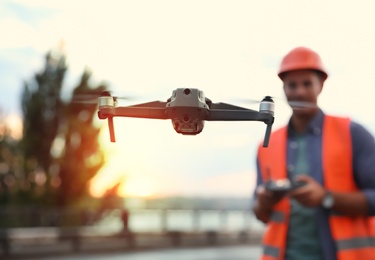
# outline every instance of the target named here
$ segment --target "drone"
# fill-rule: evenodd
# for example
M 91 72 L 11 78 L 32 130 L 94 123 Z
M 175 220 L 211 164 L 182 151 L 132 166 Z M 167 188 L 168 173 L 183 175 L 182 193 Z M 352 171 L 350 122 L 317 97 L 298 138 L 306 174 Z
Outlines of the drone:
M 98 99 L 98 117 L 102 120 L 108 120 L 110 139 L 111 142 L 116 142 L 113 121 L 113 117 L 127 117 L 151 119 L 170 119 L 174 129 L 177 133 L 184 135 L 196 135 L 202 132 L 205 121 L 258 121 L 266 123 L 265 137 L 263 143 L 263 147 L 268 147 L 271 132 L 274 121 L 274 102 L 270 96 L 264 97 L 259 106 L 259 111 L 254 110 L 221 102 L 215 103 L 205 96 L 203 91 L 195 88 L 178 88 L 173 91 L 171 96 L 166 102 L 156 101 L 127 106 L 118 106 L 117 98 L 113 96 L 107 91 L 102 92 Z

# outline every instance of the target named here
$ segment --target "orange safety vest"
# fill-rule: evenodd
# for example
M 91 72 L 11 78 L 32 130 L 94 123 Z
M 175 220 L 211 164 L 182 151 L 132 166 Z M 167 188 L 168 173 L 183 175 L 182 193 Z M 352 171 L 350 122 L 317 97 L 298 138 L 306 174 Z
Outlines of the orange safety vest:
M 352 162 L 352 150 L 350 128 L 350 119 L 335 117 L 326 115 L 324 119 L 322 141 L 322 165 L 323 171 L 324 187 L 329 190 L 335 192 L 352 192 L 359 191 L 354 180 Z M 375 259 L 375 218 L 363 216 L 357 217 L 350 217 L 332 213 L 329 218 L 329 223 L 332 235 L 336 245 L 338 260 L 359 260 Z M 263 246 L 264 248 L 262 260 L 284 260 L 289 216 L 290 214 L 290 204 L 289 199 L 285 198 L 276 204 L 272 212 L 263 237 Z M 274 180 L 287 178 L 286 154 L 287 152 L 287 127 L 284 127 L 272 133 L 270 140 L 269 147 L 265 148 L 259 145 L 258 154 L 259 165 L 264 182 L 271 177 Z

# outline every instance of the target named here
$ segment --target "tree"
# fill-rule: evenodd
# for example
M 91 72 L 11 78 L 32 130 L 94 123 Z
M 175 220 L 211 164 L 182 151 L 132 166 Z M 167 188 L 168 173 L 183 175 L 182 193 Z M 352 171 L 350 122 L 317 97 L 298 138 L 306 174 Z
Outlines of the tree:
M 20 166 L 20 157 L 17 151 L 17 141 L 10 135 L 10 130 L 5 121 L 5 117 L 0 112 L 0 204 L 4 205 L 9 204 L 13 202 L 16 194 L 21 184 L 22 180 L 20 175 L 21 171 Z
M 96 117 L 97 105 L 88 103 L 89 104 L 75 103 L 83 96 L 93 96 L 98 97 L 102 91 L 106 90 L 106 86 L 102 85 L 95 87 L 89 86 L 89 81 L 91 74 L 87 69 L 83 74 L 79 85 L 74 89 L 71 102 L 66 105 L 64 112 L 64 120 L 63 129 L 61 135 L 65 140 L 64 150 L 58 161 L 60 171 L 61 185 L 58 194 L 58 204 L 62 206 L 68 204 L 74 203 L 74 201 L 87 194 L 87 184 L 93 178 L 104 163 L 104 155 L 100 148 L 98 139 L 100 128 L 94 126 L 94 118 Z
M 28 203 L 67 206 L 87 194 L 87 183 L 94 176 L 104 163 L 104 157 L 100 149 L 98 141 L 99 128 L 94 125 L 94 118 L 96 114 L 96 104 L 78 104 L 74 100 L 81 95 L 94 95 L 98 97 L 100 92 L 106 89 L 104 85 L 93 87 L 89 85 L 90 73 L 87 69 L 83 73 L 80 82 L 73 92 L 73 101 L 67 103 L 62 102 L 61 93 L 64 78 L 67 68 L 65 55 L 58 51 L 49 51 L 46 56 L 44 70 L 35 76 L 35 80 L 25 84 L 21 102 L 23 111 L 24 129 L 23 136 L 20 145 L 24 158 L 24 179 L 29 181 L 27 188 L 20 193 L 23 202 Z
M 45 195 L 50 193 L 49 184 L 49 172 L 52 159 L 50 151 L 58 131 L 61 120 L 63 106 L 61 98 L 61 92 L 64 76 L 67 69 L 64 55 L 55 51 L 49 51 L 45 58 L 45 69 L 40 73 L 35 75 L 34 81 L 25 83 L 21 101 L 23 114 L 23 137 L 20 143 L 20 147 L 23 153 L 24 159 L 24 170 L 25 180 L 29 181 L 21 195 L 27 203 L 36 202 L 41 199 L 46 198 L 50 199 L 52 197 Z

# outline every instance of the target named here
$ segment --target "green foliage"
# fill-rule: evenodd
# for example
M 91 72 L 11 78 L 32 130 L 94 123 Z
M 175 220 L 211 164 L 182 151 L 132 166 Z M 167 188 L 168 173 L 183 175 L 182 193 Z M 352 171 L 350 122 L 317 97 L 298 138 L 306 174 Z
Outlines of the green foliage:
M 56 53 L 53 55 L 50 51 L 46 56 L 45 68 L 43 72 L 36 75 L 34 84 L 25 83 L 24 91 L 22 97 L 22 108 L 24 116 L 24 127 L 23 138 L 21 142 L 23 152 L 27 160 L 36 160 L 38 166 L 47 172 L 51 162 L 51 158 L 50 154 L 51 146 L 56 136 L 61 121 L 62 111 L 61 91 L 63 83 L 63 79 L 67 68 L 64 56 Z M 26 171 L 36 170 L 27 166 Z
M 104 163 L 104 155 L 100 148 L 98 140 L 100 129 L 94 126 L 93 121 L 96 116 L 97 108 L 96 104 L 75 103 L 74 101 L 79 99 L 83 96 L 94 96 L 98 97 L 102 91 L 107 88 L 102 85 L 94 88 L 89 85 L 90 73 L 86 70 L 82 76 L 80 83 L 74 90 L 72 98 L 73 102 L 68 103 L 64 111 L 64 118 L 66 121 L 63 130 L 60 135 L 65 141 L 64 149 L 61 157 L 57 161 L 60 171 L 61 185 L 58 194 L 58 205 L 74 204 L 76 200 L 87 194 L 87 184 L 93 178 Z
M 20 167 L 22 163 L 22 158 L 19 154 L 17 150 L 17 142 L 11 137 L 10 133 L 10 129 L 7 127 L 4 116 L 0 113 L 0 204 L 6 204 L 13 203 L 14 194 L 16 194 L 20 187 L 21 183 L 17 182 L 20 176 L 22 171 Z
M 57 134 L 61 122 L 63 105 L 61 99 L 61 92 L 64 76 L 67 69 L 64 56 L 56 52 L 49 52 L 46 56 L 44 69 L 41 73 L 36 74 L 33 82 L 25 83 L 21 101 L 23 116 L 23 137 L 20 143 L 20 149 L 23 153 L 24 161 L 23 167 L 24 179 L 28 181 L 20 191 L 20 202 L 31 203 L 53 203 L 51 193 L 53 193 L 49 185 L 50 177 L 48 173 L 52 160 L 50 153 L 52 144 Z
M 61 93 L 64 78 L 67 68 L 64 55 L 58 52 L 49 52 L 46 57 L 44 70 L 35 76 L 35 81 L 26 83 L 22 97 L 22 103 L 24 127 L 23 132 L 23 137 L 19 144 L 24 159 L 23 162 L 22 177 L 25 182 L 19 190 L 17 197 L 20 204 L 28 204 L 58 206 L 64 207 L 75 204 L 83 197 L 87 195 L 87 183 L 93 178 L 104 163 L 104 157 L 98 142 L 99 128 L 94 125 L 97 108 L 96 104 L 75 103 L 82 95 L 91 95 L 91 97 L 98 97 L 100 93 L 107 88 L 103 85 L 94 88 L 89 84 L 90 74 L 87 70 L 83 72 L 80 82 L 74 89 L 71 102 L 66 103 L 62 102 Z

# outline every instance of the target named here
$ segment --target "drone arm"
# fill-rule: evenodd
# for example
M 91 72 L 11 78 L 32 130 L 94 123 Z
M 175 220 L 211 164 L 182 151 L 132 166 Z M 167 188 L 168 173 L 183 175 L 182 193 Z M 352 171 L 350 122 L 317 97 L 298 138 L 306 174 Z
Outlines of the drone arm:
M 102 108 L 98 111 L 100 119 L 104 119 L 112 117 L 133 117 L 138 118 L 159 119 L 167 119 L 165 111 L 165 108 L 143 107 L 117 107 L 115 108 Z
M 114 109 L 114 116 L 131 117 L 141 118 L 156 119 L 167 119 L 165 111 L 165 108 L 147 107 L 118 107 Z
M 268 113 L 261 113 L 257 111 L 249 109 L 229 109 L 231 110 L 225 109 L 210 109 L 207 118 L 204 120 L 211 121 L 262 121 L 266 123 L 270 121 L 274 122 L 273 121 L 273 115 Z
M 230 104 L 220 102 L 218 103 L 209 103 L 209 108 L 212 110 L 217 109 L 234 110 L 249 110 L 249 109 L 237 106 Z
M 146 118 L 155 119 L 166 119 L 166 114 L 164 108 L 156 107 L 139 107 L 135 106 L 133 107 L 120 107 L 112 108 L 110 107 L 100 108 L 98 112 L 98 117 L 101 119 L 108 119 L 108 124 L 110 136 L 110 141 L 115 143 L 115 134 L 113 121 L 113 117 L 117 116 L 130 117 Z
M 265 136 L 263 143 L 263 147 L 268 147 L 272 127 L 274 120 L 274 116 L 269 113 L 263 113 L 253 110 L 248 109 L 244 110 L 243 109 L 237 110 L 214 109 L 209 111 L 209 116 L 205 119 L 208 121 L 260 121 L 265 122 L 267 126 Z
M 167 102 L 157 101 L 153 101 L 151 102 L 150 102 L 139 104 L 128 106 L 129 107 L 134 107 L 134 108 L 136 107 L 140 108 L 138 107 L 149 108 L 165 108 L 167 104 Z

